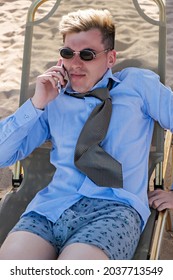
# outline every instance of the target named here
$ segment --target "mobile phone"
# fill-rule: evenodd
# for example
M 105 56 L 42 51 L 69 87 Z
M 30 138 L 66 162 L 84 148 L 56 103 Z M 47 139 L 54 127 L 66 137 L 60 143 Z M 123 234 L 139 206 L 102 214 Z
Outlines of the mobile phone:
M 68 80 L 69 82 L 68 73 L 65 67 L 64 66 L 64 64 L 62 64 L 63 69 L 64 68 L 65 72 L 64 80 L 65 80 L 67 84 Z
M 57 88 L 60 93 L 62 86 L 61 88 L 61 84 L 59 80 L 58 80 L 57 84 Z
M 60 67 L 64 68 L 65 72 L 64 80 L 65 80 L 67 84 L 68 80 L 68 75 L 66 70 L 63 64 L 63 61 L 60 66 Z M 60 90 L 61 92 L 62 86 L 59 80 L 58 80 L 57 84 L 57 88 L 60 93 Z

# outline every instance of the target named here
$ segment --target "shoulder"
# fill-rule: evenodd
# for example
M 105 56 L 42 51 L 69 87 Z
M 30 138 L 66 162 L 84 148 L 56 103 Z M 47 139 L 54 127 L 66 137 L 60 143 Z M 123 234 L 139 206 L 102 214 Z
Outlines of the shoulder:
M 139 68 L 133 67 L 130 67 L 126 68 L 116 73 L 113 74 L 121 81 L 123 81 L 125 79 L 135 79 L 136 81 L 136 78 L 144 79 L 153 78 L 151 77 L 158 79 L 159 77 L 156 73 L 148 69 Z

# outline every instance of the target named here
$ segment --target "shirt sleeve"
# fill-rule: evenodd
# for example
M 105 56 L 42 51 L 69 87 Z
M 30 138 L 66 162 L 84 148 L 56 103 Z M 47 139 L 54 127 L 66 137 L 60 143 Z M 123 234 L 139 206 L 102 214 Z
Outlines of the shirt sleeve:
M 167 87 L 161 83 L 158 75 L 149 71 L 149 72 L 144 74 L 143 86 L 143 90 L 145 102 L 145 106 L 147 114 L 155 120 L 158 121 L 163 128 L 168 129 L 172 132 L 173 132 L 173 93 L 171 89 L 172 88 Z M 147 79 L 145 79 L 145 74 L 147 77 Z
M 12 115 L 8 117 L 0 122 L 0 167 L 8 166 L 14 164 L 17 160 L 21 160 L 31 153 L 35 148 L 39 146 L 46 141 L 49 137 L 49 128 L 48 124 L 46 120 L 46 111 L 39 110 L 34 107 L 30 99 L 29 99 Z
M 173 133 L 173 93 L 171 88 L 167 87 L 160 82 L 160 78 L 157 74 L 152 71 L 145 69 L 131 68 L 129 72 L 128 69 L 123 70 L 120 75 L 120 79 L 124 81 L 127 88 L 129 88 L 129 92 L 130 94 L 134 92 L 143 99 L 143 107 L 141 108 L 143 112 L 145 117 L 148 117 L 158 121 L 163 128 L 171 130 Z

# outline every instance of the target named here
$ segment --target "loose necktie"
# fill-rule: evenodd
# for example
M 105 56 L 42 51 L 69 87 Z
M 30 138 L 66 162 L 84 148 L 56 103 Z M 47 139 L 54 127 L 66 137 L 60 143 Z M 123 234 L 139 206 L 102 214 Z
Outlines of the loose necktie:
M 82 98 L 92 96 L 97 98 L 103 101 L 95 107 L 91 113 L 84 126 L 79 136 L 76 146 L 75 151 L 74 162 L 77 168 L 91 179 L 96 185 L 101 186 L 116 188 L 122 188 L 123 184 L 122 167 L 120 162 L 115 159 L 103 149 L 100 145 L 106 135 L 108 128 L 111 116 L 112 110 L 112 104 L 111 99 L 108 88 L 98 88 L 90 92 L 75 94 L 68 94 L 71 96 L 78 98 Z M 108 87 L 110 87 L 110 83 L 109 81 Z

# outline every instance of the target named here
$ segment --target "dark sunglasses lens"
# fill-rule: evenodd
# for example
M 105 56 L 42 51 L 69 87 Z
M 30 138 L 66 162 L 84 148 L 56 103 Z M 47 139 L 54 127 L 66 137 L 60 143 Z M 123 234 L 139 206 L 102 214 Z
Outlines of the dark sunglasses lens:
M 89 61 L 93 59 L 94 59 L 94 53 L 88 50 L 83 50 L 80 52 L 80 56 L 82 60 Z
M 69 49 L 65 48 L 64 48 L 60 50 L 60 54 L 63 58 L 67 59 L 71 59 L 73 56 L 73 51 Z

